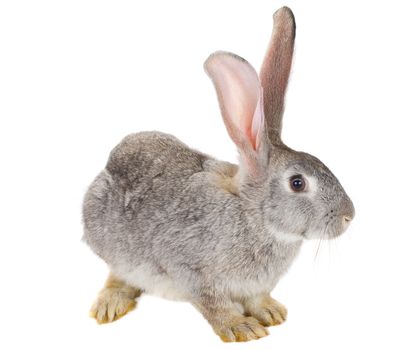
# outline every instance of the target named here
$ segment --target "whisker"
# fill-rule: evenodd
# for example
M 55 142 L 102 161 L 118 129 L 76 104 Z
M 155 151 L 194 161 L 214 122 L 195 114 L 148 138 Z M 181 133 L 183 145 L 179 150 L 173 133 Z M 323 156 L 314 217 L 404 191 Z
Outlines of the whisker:
M 332 240 L 335 241 L 331 244 L 333 244 L 334 254 L 335 256 L 339 257 L 339 254 L 338 245 L 337 241 L 340 240 L 341 236 L 340 234 L 339 236 L 338 236 L 334 239 Z
M 326 228 L 321 231 L 318 244 L 315 255 L 314 260 L 315 261 L 316 261 L 321 245 L 322 242 L 325 237 L 325 234 L 327 226 L 326 227 Z
M 324 238 L 320 237 L 317 248 L 314 259 L 314 261 L 316 261 L 318 254 L 321 244 L 321 243 L 323 239 Z
M 330 220 L 326 225 L 324 229 L 322 230 L 320 234 L 319 241 L 316 251 L 314 259 L 314 261 L 316 261 L 320 248 L 322 241 L 326 239 L 327 237 L 327 233 L 329 226 L 331 222 Z

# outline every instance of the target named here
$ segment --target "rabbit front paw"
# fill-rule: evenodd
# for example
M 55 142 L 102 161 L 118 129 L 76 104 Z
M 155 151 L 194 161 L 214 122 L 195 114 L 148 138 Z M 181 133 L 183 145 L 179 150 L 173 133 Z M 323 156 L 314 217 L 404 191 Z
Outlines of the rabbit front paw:
M 287 314 L 287 310 L 284 305 L 267 295 L 251 298 L 246 300 L 243 305 L 245 309 L 246 314 L 251 316 L 257 319 L 262 325 L 267 326 L 273 326 L 278 325 L 282 323 L 286 320 Z
M 227 324 L 221 327 L 213 327 L 216 332 L 224 342 L 243 342 L 247 341 L 254 340 L 267 336 L 269 333 L 255 318 L 251 317 L 238 316 L 234 318 Z

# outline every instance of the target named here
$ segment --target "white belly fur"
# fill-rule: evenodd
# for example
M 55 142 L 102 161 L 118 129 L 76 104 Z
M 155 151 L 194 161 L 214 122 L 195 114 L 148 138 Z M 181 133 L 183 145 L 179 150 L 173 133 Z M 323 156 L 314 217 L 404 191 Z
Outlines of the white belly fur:
M 187 301 L 188 299 L 185 294 L 172 279 L 165 274 L 160 274 L 148 264 L 143 264 L 132 270 L 128 267 L 120 266 L 116 266 L 113 270 L 114 274 L 131 286 L 141 289 L 148 294 L 158 296 L 167 299 L 181 301 Z
M 131 286 L 141 289 L 148 294 L 158 296 L 166 299 L 180 301 L 189 301 L 189 297 L 182 286 L 174 281 L 166 274 L 159 274 L 157 270 L 151 267 L 150 264 L 142 264 L 136 268 L 130 270 L 129 266 L 116 266 L 113 270 L 114 274 Z M 259 280 L 248 280 L 228 279 L 221 281 L 220 287 L 223 292 L 231 296 L 233 300 L 237 300 L 243 297 L 251 297 L 263 293 L 270 293 L 276 283 L 274 279 L 266 278 Z

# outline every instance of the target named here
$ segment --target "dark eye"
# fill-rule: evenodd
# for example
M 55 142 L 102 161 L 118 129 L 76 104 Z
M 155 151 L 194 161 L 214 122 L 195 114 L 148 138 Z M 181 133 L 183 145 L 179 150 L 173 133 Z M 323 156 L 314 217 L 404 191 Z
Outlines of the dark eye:
M 291 189 L 295 192 L 300 192 L 305 190 L 306 184 L 304 178 L 300 175 L 296 175 L 290 178 L 290 185 Z

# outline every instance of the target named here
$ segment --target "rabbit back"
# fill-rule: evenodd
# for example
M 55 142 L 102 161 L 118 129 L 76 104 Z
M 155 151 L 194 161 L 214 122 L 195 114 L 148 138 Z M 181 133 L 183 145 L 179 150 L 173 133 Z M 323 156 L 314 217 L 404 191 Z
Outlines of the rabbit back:
M 108 263 L 114 263 L 121 252 L 113 252 L 113 239 L 123 243 L 128 239 L 136 237 L 127 237 L 132 229 L 136 231 L 135 222 L 155 221 L 155 217 L 158 213 L 160 221 L 164 221 L 164 213 L 159 213 L 167 202 L 176 197 L 176 191 L 181 191 L 185 179 L 196 173 L 202 171 L 202 163 L 206 157 L 198 152 L 192 150 L 172 135 L 156 132 L 142 132 L 126 136 L 111 152 L 105 169 L 97 176 L 88 189 L 83 202 L 84 239 L 99 256 Z M 131 234 L 138 235 L 144 229 Z M 141 217 L 150 212 L 149 217 Z M 145 231 L 152 231 L 148 226 Z M 123 253 L 126 248 L 122 247 Z

